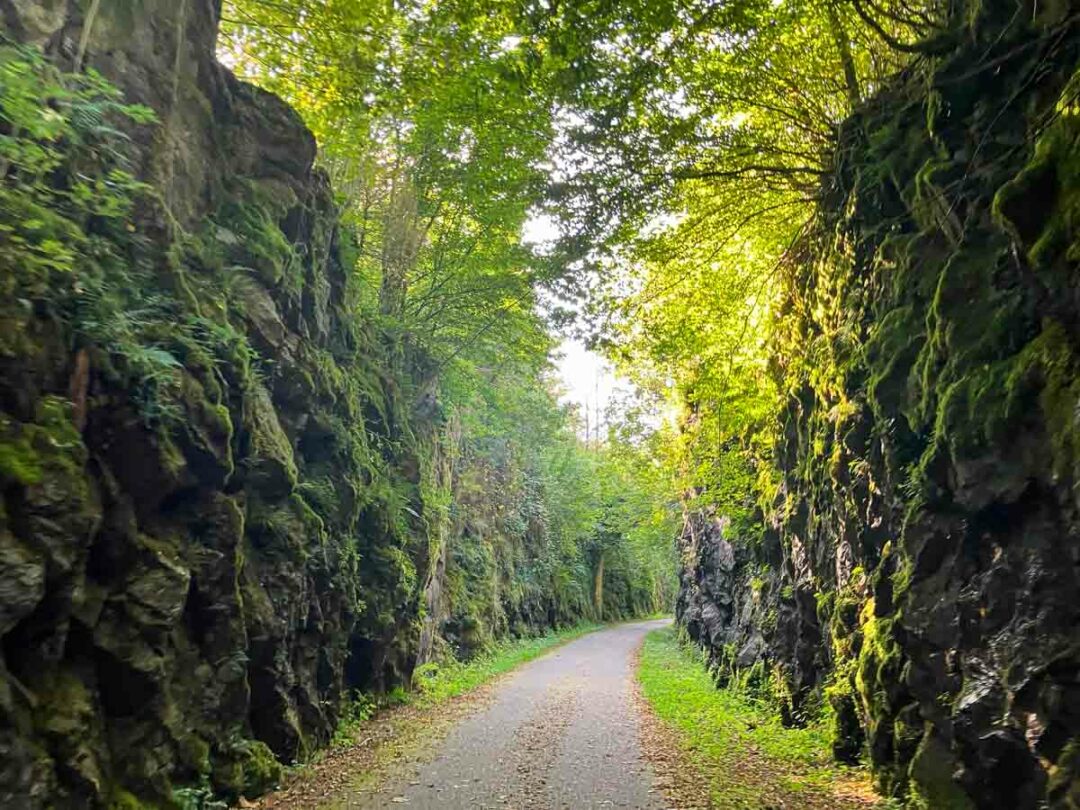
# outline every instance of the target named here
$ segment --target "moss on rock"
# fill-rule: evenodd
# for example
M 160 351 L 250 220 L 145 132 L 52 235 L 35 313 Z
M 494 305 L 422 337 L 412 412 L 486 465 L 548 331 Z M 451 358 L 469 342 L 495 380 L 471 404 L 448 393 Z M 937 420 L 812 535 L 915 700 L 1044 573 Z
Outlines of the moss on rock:
M 951 24 L 966 36 L 947 52 L 917 63 L 877 89 L 840 127 L 816 222 L 783 289 L 776 364 L 789 397 L 774 456 L 783 484 L 762 517 L 776 528 L 777 549 L 754 558 L 731 582 L 724 561 L 695 558 L 679 604 L 690 632 L 722 659 L 729 636 L 753 620 L 766 634 L 761 654 L 783 678 L 791 705 L 785 716 L 795 722 L 824 695 L 833 712 L 834 752 L 844 760 L 867 756 L 886 795 L 930 808 L 1071 806 L 1076 791 L 1075 746 L 1080 724 L 1057 703 L 1076 670 L 1076 537 L 1080 530 L 1077 325 L 1080 319 L 1080 116 L 1075 114 L 1080 46 L 1076 22 L 1056 3 L 1023 20 L 976 2 L 954 5 Z M 714 582 L 716 613 L 707 624 L 688 602 Z M 763 562 L 776 579 L 755 601 L 740 598 L 761 576 Z M 1063 44 L 1051 54 L 1039 49 L 1049 39 Z M 980 68 L 993 63 L 994 79 Z
M 214 754 L 211 775 L 212 785 L 219 794 L 234 802 L 242 797 L 253 798 L 261 795 L 277 785 L 282 775 L 282 767 L 268 747 L 260 741 L 241 738 L 234 738 Z

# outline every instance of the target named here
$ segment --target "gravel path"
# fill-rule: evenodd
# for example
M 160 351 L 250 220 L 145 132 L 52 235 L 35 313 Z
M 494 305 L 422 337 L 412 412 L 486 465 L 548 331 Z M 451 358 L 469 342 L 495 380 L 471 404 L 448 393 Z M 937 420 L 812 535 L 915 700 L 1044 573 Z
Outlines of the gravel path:
M 432 760 L 409 769 L 373 792 L 351 796 L 343 805 L 350 808 L 400 807 L 453 809 L 514 808 L 521 810 L 561 810 L 565 808 L 634 808 L 638 810 L 661 810 L 665 805 L 639 746 L 639 717 L 633 701 L 632 656 L 645 633 L 668 622 L 654 621 L 619 626 L 587 635 L 527 664 L 499 685 L 488 707 L 459 724 L 439 746 Z

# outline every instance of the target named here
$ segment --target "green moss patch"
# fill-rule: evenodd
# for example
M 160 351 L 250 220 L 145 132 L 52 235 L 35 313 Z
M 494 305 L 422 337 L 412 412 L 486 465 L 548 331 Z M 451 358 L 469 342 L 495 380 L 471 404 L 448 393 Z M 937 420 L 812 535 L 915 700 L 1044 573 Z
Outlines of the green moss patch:
M 17 483 L 25 486 L 41 483 L 50 469 L 69 474 L 79 472 L 85 462 L 86 452 L 82 439 L 74 424 L 69 401 L 58 397 L 47 396 L 38 403 L 35 421 L 31 423 L 19 423 L 0 413 L 0 482 Z

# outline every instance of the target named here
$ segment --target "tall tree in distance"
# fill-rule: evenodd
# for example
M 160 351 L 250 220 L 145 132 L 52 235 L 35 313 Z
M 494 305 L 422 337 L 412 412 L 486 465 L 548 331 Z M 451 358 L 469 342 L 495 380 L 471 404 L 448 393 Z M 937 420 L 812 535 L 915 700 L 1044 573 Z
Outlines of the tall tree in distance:
M 528 209 L 541 199 L 546 181 L 541 166 L 552 136 L 543 54 L 517 32 L 516 4 L 474 2 L 382 4 L 341 0 L 230 0 L 225 4 L 222 55 L 244 74 L 287 98 L 301 112 L 321 145 L 321 159 L 343 199 L 347 217 L 356 228 L 360 268 L 371 307 L 398 321 L 444 363 L 459 357 L 472 346 L 486 343 L 533 350 L 526 323 L 533 315 L 533 287 L 548 271 L 519 241 Z

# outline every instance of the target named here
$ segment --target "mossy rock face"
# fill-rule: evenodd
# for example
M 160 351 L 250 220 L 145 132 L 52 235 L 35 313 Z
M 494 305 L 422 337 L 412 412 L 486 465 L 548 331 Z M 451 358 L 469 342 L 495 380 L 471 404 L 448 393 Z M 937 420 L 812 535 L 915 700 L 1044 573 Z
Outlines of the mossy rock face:
M 975 805 L 954 779 L 955 761 L 948 745 L 938 739 L 933 730 L 929 730 L 923 738 L 911 762 L 909 769 L 913 805 L 917 807 L 937 810 L 973 810 Z
M 273 214 L 262 205 L 244 198 L 229 200 L 218 216 L 220 222 L 216 232 L 217 241 L 223 246 L 226 260 L 231 264 L 249 264 L 257 277 L 268 287 L 277 287 L 285 283 L 297 260 L 291 245 L 282 232 Z
M 106 775 L 103 771 L 100 752 L 103 746 L 103 725 L 100 710 L 96 703 L 96 697 L 86 684 L 72 673 L 59 672 L 40 694 L 42 702 L 39 715 L 42 730 L 49 740 L 54 751 L 60 752 L 63 763 L 77 775 L 87 793 L 100 793 L 107 783 Z
M 288 356 L 297 342 L 296 337 L 289 331 L 282 318 L 273 297 L 264 286 L 251 279 L 242 278 L 235 284 L 235 291 L 239 299 L 243 316 L 253 326 L 252 340 L 261 351 L 269 355 L 277 355 L 280 360 L 288 361 Z
M 211 774 L 211 783 L 218 793 L 233 803 L 242 797 L 251 798 L 258 797 L 277 785 L 282 775 L 282 767 L 268 747 L 263 742 L 244 739 L 234 739 L 214 756 L 214 765 Z
M 95 451 L 107 464 L 117 487 L 128 496 L 142 519 L 148 519 L 159 510 L 160 506 L 182 492 L 197 486 L 198 480 L 182 450 L 170 436 L 145 424 L 134 411 L 126 407 L 104 409 L 91 414 L 88 434 Z
M 297 472 L 292 445 L 282 428 L 268 390 L 258 385 L 245 393 L 243 409 L 243 429 L 246 441 L 246 451 L 243 462 L 247 469 L 247 484 L 266 498 L 280 498 L 291 492 L 296 485 Z
M 1045 701 L 1063 683 L 1043 670 L 1066 645 L 1065 617 L 1049 618 L 1077 583 L 1073 573 L 1057 573 L 1078 542 L 1073 490 L 1076 481 L 1075 418 L 1064 415 L 1077 400 L 1074 338 L 1067 335 L 1079 309 L 1062 279 L 1076 273 L 1072 203 L 1060 182 L 1075 135 L 1071 123 L 1052 126 L 1026 157 L 997 143 L 981 156 L 978 180 L 961 157 L 987 122 L 976 114 L 1003 86 L 952 87 L 942 82 L 927 100 L 925 86 L 911 78 L 885 90 L 896 107 L 867 105 L 839 171 L 883 158 L 881 138 L 911 146 L 887 177 L 900 192 L 900 207 L 870 188 L 882 179 L 865 172 L 836 185 L 862 194 L 859 206 L 838 198 L 824 216 L 829 227 L 866 251 L 855 265 L 822 242 L 822 259 L 849 274 L 849 298 L 827 303 L 825 320 L 846 317 L 864 336 L 866 375 L 857 370 L 848 379 L 870 383 L 843 392 L 851 400 L 868 397 L 880 451 L 868 453 L 856 443 L 845 448 L 877 484 L 878 494 L 821 478 L 830 440 L 818 413 L 836 408 L 836 392 L 821 386 L 811 408 L 792 414 L 799 440 L 787 449 L 789 496 L 826 505 L 813 531 L 791 519 L 785 528 L 790 542 L 810 540 L 811 575 L 845 588 L 836 560 L 848 545 L 853 514 L 885 531 L 857 528 L 856 563 L 871 574 L 872 594 L 862 594 L 858 631 L 832 624 L 833 662 L 794 659 L 824 676 L 855 656 L 854 684 L 871 760 L 885 789 L 928 807 L 1034 807 L 1046 797 L 1045 761 L 1016 731 L 1031 721 L 1013 701 Z M 897 97 L 923 101 L 930 113 L 932 138 L 917 134 L 923 123 L 896 119 Z M 1044 707 L 1033 716 L 1058 728 L 1053 742 L 1042 733 L 1052 754 L 1075 732 L 1063 717 Z M 998 122 L 993 137 L 1024 138 L 1034 106 Z M 943 77 L 977 56 L 962 49 L 926 70 Z M 962 180 L 967 215 L 960 220 L 941 190 Z M 1039 270 L 1057 303 L 1047 309 L 1030 273 Z M 1045 100 L 1064 90 L 1059 74 L 1031 96 Z M 998 33 L 1014 45 L 1032 34 L 1021 25 Z M 976 28 L 1002 24 L 978 13 L 967 23 Z M 838 721 L 837 734 L 856 741 L 860 731 Z M 826 333 L 812 318 L 797 327 L 812 334 Z M 815 302 L 802 301 L 797 310 L 813 313 Z M 1071 71 L 1076 49 L 1061 57 Z M 892 223 L 893 234 L 882 239 L 882 223 Z M 1018 74 L 1030 68 L 1020 59 L 1012 65 Z
M 44 556 L 22 543 L 12 534 L 5 529 L 0 531 L 0 634 L 8 632 L 23 618 L 28 615 L 41 600 L 45 591 L 46 560 Z
M 15 732 L 0 735 L 0 806 L 166 808 L 182 797 L 211 808 L 215 792 L 233 799 L 256 796 L 278 782 L 281 761 L 295 761 L 329 739 L 347 689 L 346 661 L 355 650 L 354 672 L 376 664 L 390 687 L 407 681 L 416 656 L 420 579 L 428 547 L 402 505 L 421 507 L 415 484 L 425 463 L 407 408 L 413 383 L 377 329 L 346 313 L 347 263 L 339 253 L 337 211 L 326 177 L 314 170 L 315 140 L 281 99 L 238 82 L 215 61 L 213 4 L 180 5 L 164 0 L 100 3 L 85 61 L 119 86 L 125 101 L 156 106 L 159 123 L 121 122 L 128 139 L 94 153 L 130 155 L 129 169 L 152 190 L 132 185 L 122 228 L 95 234 L 95 267 L 27 280 L 23 271 L 0 282 L 9 299 L 42 300 L 41 307 L 0 306 L 0 534 L 0 725 Z M 4 34 L 36 42 L 77 40 L 84 15 L 72 4 L 24 0 L 5 5 Z M 87 237 L 78 221 L 60 218 L 66 250 L 77 256 Z M 43 313 L 76 312 L 101 300 L 112 306 L 73 323 Z M 82 151 L 69 159 L 82 172 L 110 171 Z M 94 283 L 93 295 L 78 297 L 74 276 Z M 357 637 L 378 639 L 366 648 L 350 643 Z M 52 146 L 77 149 L 74 137 Z M 386 564 L 360 566 L 360 555 Z
M 927 808 L 1068 807 L 1076 800 L 1075 742 L 1080 736 L 1079 716 L 1063 708 L 1062 695 L 1075 693 L 1080 582 L 1075 563 L 1080 545 L 1080 472 L 1077 407 L 1080 397 L 1080 117 L 1075 112 L 1080 44 L 1076 23 L 1053 3 L 1020 22 L 992 3 L 959 4 L 951 24 L 964 33 L 954 50 L 914 66 L 881 87 L 840 126 L 832 171 L 823 186 L 817 233 L 803 246 L 809 258 L 784 285 L 780 331 L 782 390 L 791 392 L 774 456 L 783 487 L 763 522 L 775 526 L 777 549 L 747 545 L 749 558 L 735 564 L 702 548 L 712 540 L 703 515 L 683 539 L 684 565 L 677 613 L 691 635 L 723 663 L 757 626 L 764 630 L 759 656 L 782 676 L 786 718 L 797 721 L 824 699 L 833 706 L 834 750 L 841 759 L 867 759 L 885 793 Z M 1070 42 L 1045 60 L 1025 53 L 1045 36 Z M 978 74 L 986 59 L 995 59 L 993 81 Z
M 201 383 L 189 374 L 181 374 L 178 395 L 182 405 L 183 413 L 176 431 L 177 439 L 195 475 L 211 486 L 221 486 L 233 472 L 233 463 L 231 447 L 233 428 L 230 413 L 226 406 L 211 401 Z
M 1075 810 L 1080 807 L 1080 739 L 1073 739 L 1066 745 L 1051 771 L 1048 789 L 1048 796 L 1053 810 Z
M 71 406 L 59 397 L 45 397 L 37 403 L 35 422 L 19 424 L 10 421 L 0 426 L 9 436 L 4 445 L 7 455 L 5 475 L 10 483 L 20 486 L 22 493 L 22 528 L 17 532 L 33 539 L 35 545 L 45 550 L 52 564 L 66 572 L 75 566 L 81 551 L 69 542 L 69 536 L 90 531 L 100 514 L 97 496 L 86 473 L 87 451 L 80 433 L 74 428 Z
M 147 810 L 150 806 L 132 793 L 122 788 L 115 788 L 111 793 L 107 801 L 106 806 L 109 810 Z

